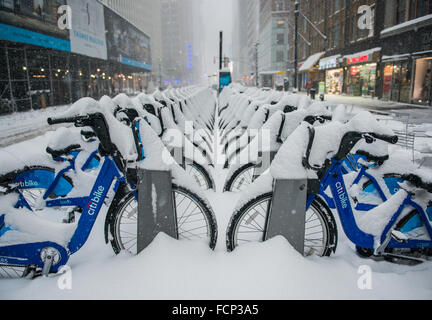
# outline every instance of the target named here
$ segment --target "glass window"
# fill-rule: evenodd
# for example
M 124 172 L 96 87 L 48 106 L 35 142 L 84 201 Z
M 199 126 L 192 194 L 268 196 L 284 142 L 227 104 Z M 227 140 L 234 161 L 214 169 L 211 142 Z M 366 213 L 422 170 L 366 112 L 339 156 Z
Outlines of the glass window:
M 280 33 L 276 35 L 276 44 L 279 45 L 284 45 L 285 41 L 284 40 L 284 34 L 282 33 Z
M 431 104 L 432 98 L 432 58 L 425 58 L 423 59 L 417 59 L 415 65 L 415 74 L 413 96 L 413 100 L 420 103 L 427 104 Z
M 284 60 L 284 52 L 280 50 L 279 49 L 276 53 L 276 62 L 283 62 Z
M 339 43 L 339 25 L 336 25 L 333 30 L 333 47 L 337 47 Z
M 340 0 L 335 0 L 334 3 L 334 12 L 336 12 L 340 10 L 341 9 L 340 6 Z
M 432 0 L 410 0 L 409 15 L 410 20 L 415 19 L 419 17 L 421 17 L 431 13 L 432 11 Z
M 396 24 L 398 24 L 402 23 L 406 21 L 406 0 L 397 0 L 396 17 Z

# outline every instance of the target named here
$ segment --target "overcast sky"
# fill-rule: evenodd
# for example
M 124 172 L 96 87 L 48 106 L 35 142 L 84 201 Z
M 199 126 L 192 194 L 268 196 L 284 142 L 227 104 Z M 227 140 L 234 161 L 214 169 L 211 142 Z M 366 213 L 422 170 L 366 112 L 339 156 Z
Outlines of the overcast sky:
M 231 56 L 232 48 L 232 34 L 233 18 L 232 9 L 234 0 L 200 0 L 202 4 L 202 12 L 203 18 L 205 39 L 203 39 L 205 48 L 204 53 L 204 72 L 211 74 L 218 71 L 219 65 L 218 54 L 219 56 L 219 31 L 223 31 L 223 40 L 224 44 L 223 52 L 227 57 Z M 216 64 L 214 64 L 214 59 L 216 56 Z

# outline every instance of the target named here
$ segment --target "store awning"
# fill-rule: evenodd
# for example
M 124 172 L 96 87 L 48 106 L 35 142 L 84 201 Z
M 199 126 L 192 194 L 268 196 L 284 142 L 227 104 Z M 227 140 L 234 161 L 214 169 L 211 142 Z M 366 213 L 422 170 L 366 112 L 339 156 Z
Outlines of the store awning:
M 360 52 L 354 53 L 356 54 L 345 55 L 344 58 L 348 60 L 348 64 L 363 62 L 365 62 L 369 61 L 373 53 L 374 54 L 376 52 L 381 51 L 382 48 L 381 47 L 377 47 L 371 49 Z
M 391 55 L 393 56 L 383 55 L 382 57 L 382 61 L 385 62 L 398 61 L 402 60 L 406 60 L 410 58 L 411 54 L 403 54 L 399 55 Z
M 313 67 L 317 62 L 325 53 L 326 52 L 321 52 L 312 55 L 308 57 L 301 67 L 300 66 L 299 71 L 306 71 Z

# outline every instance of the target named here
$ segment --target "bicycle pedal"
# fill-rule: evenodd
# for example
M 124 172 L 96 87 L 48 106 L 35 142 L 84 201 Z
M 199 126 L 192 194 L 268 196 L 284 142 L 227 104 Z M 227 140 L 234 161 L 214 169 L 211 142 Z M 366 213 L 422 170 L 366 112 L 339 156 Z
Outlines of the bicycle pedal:
M 399 231 L 393 230 L 391 233 L 392 238 L 396 241 L 400 243 L 407 243 L 408 239 L 408 237 L 406 235 Z

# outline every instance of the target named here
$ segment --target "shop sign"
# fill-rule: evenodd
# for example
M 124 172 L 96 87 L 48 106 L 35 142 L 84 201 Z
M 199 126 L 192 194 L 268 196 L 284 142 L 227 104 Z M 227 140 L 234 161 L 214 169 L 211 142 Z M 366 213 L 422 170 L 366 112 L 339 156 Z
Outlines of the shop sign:
M 324 59 L 319 62 L 319 69 L 322 70 L 328 69 L 335 68 L 338 66 L 337 58 L 332 58 L 334 59 Z
M 10 41 L 24 43 L 62 51 L 71 51 L 69 37 L 69 29 L 60 29 L 58 25 L 58 21 L 61 15 L 57 12 L 59 7 L 66 4 L 66 0 L 23 0 L 19 1 L 7 0 L 0 1 L 1 8 L 0 39 Z
M 105 30 L 104 12 L 103 5 L 93 0 L 68 0 L 68 4 L 71 8 L 73 13 L 72 18 L 72 30 L 70 30 L 71 51 L 77 53 L 106 60 L 107 58 L 107 50 Z
M 107 31 L 106 36 L 108 59 L 120 62 L 120 63 L 152 71 L 151 60 L 150 38 L 141 31 L 111 10 L 104 6 L 104 11 Z
M 352 58 L 347 59 L 347 63 L 350 64 L 365 62 L 367 62 L 369 59 L 369 55 L 364 55 L 360 56 Z

